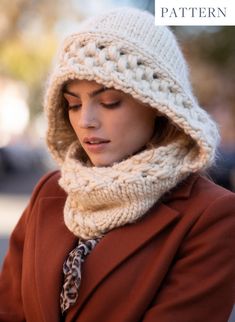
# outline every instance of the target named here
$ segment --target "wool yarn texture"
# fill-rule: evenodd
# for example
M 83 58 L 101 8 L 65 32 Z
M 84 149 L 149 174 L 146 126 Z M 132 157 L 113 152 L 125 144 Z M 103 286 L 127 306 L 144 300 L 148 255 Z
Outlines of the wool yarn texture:
M 197 152 L 194 148 L 190 149 L 190 143 L 182 139 L 178 139 L 177 141 L 166 146 L 153 149 L 147 149 L 120 162 L 118 162 L 108 167 L 90 167 L 80 161 L 76 158 L 78 146 L 76 142 L 72 144 L 67 154 L 66 159 L 62 167 L 62 174 L 59 184 L 68 194 L 64 210 L 64 218 L 66 226 L 77 236 L 85 240 L 93 238 L 101 237 L 107 232 L 118 227 L 135 222 L 143 216 L 164 193 L 168 191 L 187 176 L 190 172 L 189 166 L 193 161 Z
M 175 186 L 190 173 L 205 169 L 213 162 L 219 139 L 217 127 L 206 111 L 201 108 L 193 94 L 189 78 L 188 67 L 173 32 L 168 27 L 155 25 L 154 16 L 147 12 L 132 8 L 119 8 L 88 19 L 81 24 L 77 32 L 66 38 L 61 47 L 48 81 L 44 104 L 48 120 L 47 143 L 53 157 L 61 168 L 62 177 L 60 183 L 68 195 L 65 207 L 65 223 L 74 234 L 84 239 L 94 238 L 101 235 L 111 229 L 137 220 L 167 191 Z M 65 116 L 65 110 L 63 102 L 63 88 L 66 83 L 74 79 L 91 80 L 110 88 L 120 90 L 127 94 L 157 110 L 159 114 L 167 117 L 182 133 L 184 137 L 165 146 L 145 150 L 120 162 L 109 167 L 95 167 L 83 163 L 79 156 L 79 143 L 76 135 Z

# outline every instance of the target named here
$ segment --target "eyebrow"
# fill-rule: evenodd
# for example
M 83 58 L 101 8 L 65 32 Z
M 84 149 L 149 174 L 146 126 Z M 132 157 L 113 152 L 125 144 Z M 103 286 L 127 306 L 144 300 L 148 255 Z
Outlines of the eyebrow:
M 90 98 L 93 98 L 101 93 L 102 93 L 109 90 L 115 90 L 112 88 L 108 88 L 104 86 L 102 86 L 102 87 L 88 94 Z M 75 97 L 79 98 L 81 97 L 77 94 L 70 91 L 66 89 L 64 89 L 63 92 L 63 94 L 67 94 L 72 96 Z

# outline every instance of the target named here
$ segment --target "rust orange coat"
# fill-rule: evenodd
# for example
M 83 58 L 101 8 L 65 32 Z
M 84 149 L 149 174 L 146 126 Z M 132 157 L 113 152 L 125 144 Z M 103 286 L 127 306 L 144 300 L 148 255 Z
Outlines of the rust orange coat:
M 235 229 L 235 198 L 234 194 L 216 185 L 196 173 L 188 178 L 159 202 L 157 202 L 139 222 L 112 230 L 105 236 L 86 259 L 82 268 L 82 279 L 77 303 L 67 314 L 65 321 L 88 322 L 202 322 L 226 322 L 232 309 L 235 291 L 235 265 L 234 261 Z M 63 220 L 63 210 L 66 194 L 58 185 L 59 172 L 53 172 L 42 178 L 33 193 L 29 204 L 11 236 L 10 247 L 5 260 L 0 280 L 0 322 L 10 322 L 24 321 L 31 322 L 60 322 L 59 296 L 63 282 L 62 265 L 68 254 L 77 244 L 77 239 L 65 226 Z

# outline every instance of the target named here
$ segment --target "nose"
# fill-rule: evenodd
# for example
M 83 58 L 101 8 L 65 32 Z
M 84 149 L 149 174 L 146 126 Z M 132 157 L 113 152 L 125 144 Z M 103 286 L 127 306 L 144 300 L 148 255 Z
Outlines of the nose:
M 78 126 L 81 128 L 96 128 L 98 127 L 100 122 L 99 121 L 97 113 L 95 111 L 95 107 L 90 104 L 83 104 L 83 105 L 81 108 L 78 118 Z

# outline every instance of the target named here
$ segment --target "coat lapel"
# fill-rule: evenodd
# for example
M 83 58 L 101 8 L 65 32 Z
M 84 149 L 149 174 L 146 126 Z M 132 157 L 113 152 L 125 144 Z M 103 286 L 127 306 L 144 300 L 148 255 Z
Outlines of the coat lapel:
M 63 280 L 62 266 L 69 252 L 76 246 L 77 238 L 64 226 L 63 213 L 65 198 L 52 198 L 44 198 L 40 200 L 38 216 L 37 220 L 35 254 L 35 273 L 40 305 L 45 322 L 58 322 L 60 319 L 60 309 L 59 304 L 61 287 Z
M 113 270 L 153 237 L 159 233 L 178 218 L 178 212 L 170 208 L 163 204 L 159 203 L 154 206 L 140 221 L 134 224 L 124 226 L 113 230 L 106 234 L 96 246 L 84 261 L 82 271 L 82 278 L 80 287 L 78 300 L 75 306 L 70 309 L 68 313 L 68 321 L 71 321 L 79 312 L 82 308 L 83 305 L 98 285 Z
M 180 216 L 178 211 L 172 208 L 167 205 L 170 201 L 189 198 L 193 185 L 200 175 L 196 174 L 191 174 L 186 180 L 182 181 L 178 187 L 167 194 L 166 199 L 164 195 L 163 202 L 159 202 L 154 205 L 139 222 L 121 227 L 113 230 L 106 234 L 96 246 L 84 261 L 82 271 L 82 276 L 78 300 L 75 306 L 70 309 L 68 313 L 68 321 L 72 320 L 79 312 L 82 308 L 82 306 L 102 280 L 120 264 L 155 236 L 165 229 L 167 227 L 178 220 Z
M 68 321 L 72 320 L 79 312 L 86 301 L 98 285 L 113 270 L 152 238 L 178 219 L 179 215 L 178 211 L 168 206 L 164 203 L 159 202 L 154 205 L 142 219 L 138 222 L 115 229 L 106 234 L 87 257 L 83 263 L 82 272 L 82 278 L 80 287 L 78 300 L 75 306 L 68 311 Z M 77 239 L 67 228 L 64 223 L 63 214 L 63 210 L 66 196 L 65 194 L 58 198 L 53 197 L 41 199 L 36 232 L 36 238 L 35 271 L 40 303 L 45 322 L 58 322 L 60 319 L 60 312 L 59 301 L 63 280 L 62 266 L 69 253 L 77 244 Z M 174 199 L 188 198 L 190 194 L 192 186 L 198 175 L 192 175 L 181 187 L 169 194 L 166 199 L 168 201 Z

